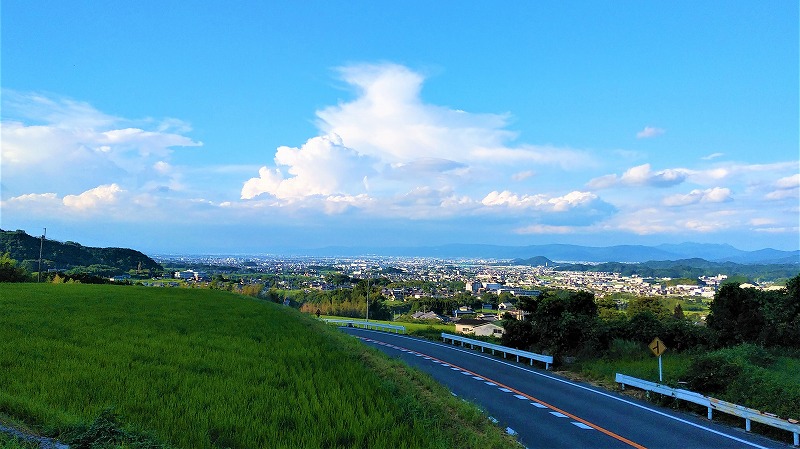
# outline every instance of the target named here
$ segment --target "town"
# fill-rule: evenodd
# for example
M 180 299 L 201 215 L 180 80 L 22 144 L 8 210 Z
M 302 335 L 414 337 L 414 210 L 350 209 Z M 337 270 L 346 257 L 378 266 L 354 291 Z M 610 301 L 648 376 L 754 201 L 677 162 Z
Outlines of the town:
M 477 295 L 487 292 L 499 294 L 507 292 L 514 296 L 535 296 L 542 288 L 590 291 L 598 298 L 614 296 L 692 297 L 710 299 L 729 275 L 701 276 L 695 279 L 649 278 L 633 275 L 629 276 L 608 272 L 562 271 L 557 264 L 550 266 L 536 266 L 516 265 L 507 260 L 485 259 L 451 259 L 386 257 L 339 258 L 256 256 L 154 256 L 155 260 L 167 267 L 179 266 L 185 269 L 167 273 L 167 277 L 191 283 L 211 283 L 215 277 L 234 276 L 243 283 L 265 283 L 267 275 L 273 278 L 277 287 L 288 290 L 311 289 L 326 291 L 353 287 L 350 282 L 338 283 L 330 273 L 337 273 L 353 280 L 385 278 L 392 284 L 404 287 L 383 288 L 382 293 L 386 299 L 401 300 L 426 297 L 449 298 L 464 291 Z M 742 285 L 763 290 L 781 289 L 770 282 Z

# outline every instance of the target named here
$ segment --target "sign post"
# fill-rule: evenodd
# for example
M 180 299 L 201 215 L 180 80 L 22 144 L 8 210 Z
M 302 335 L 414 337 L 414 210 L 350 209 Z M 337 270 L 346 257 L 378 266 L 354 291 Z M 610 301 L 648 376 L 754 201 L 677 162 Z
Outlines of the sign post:
M 662 361 L 661 356 L 667 348 L 661 340 L 657 336 L 649 345 L 649 347 L 654 354 L 658 357 L 659 377 L 659 382 L 663 382 L 662 367 Z

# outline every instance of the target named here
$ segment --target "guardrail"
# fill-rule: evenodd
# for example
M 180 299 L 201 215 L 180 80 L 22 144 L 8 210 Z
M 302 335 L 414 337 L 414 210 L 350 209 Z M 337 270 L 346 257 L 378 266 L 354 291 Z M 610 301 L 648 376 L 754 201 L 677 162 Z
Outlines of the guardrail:
M 441 335 L 444 342 L 451 340 L 454 344 L 456 341 L 461 342 L 461 346 L 469 344 L 471 348 L 480 347 L 482 353 L 486 349 L 490 349 L 493 355 L 496 351 L 503 353 L 504 359 L 507 354 L 515 355 L 518 363 L 521 357 L 530 360 L 530 365 L 533 365 L 533 361 L 536 360 L 545 363 L 545 369 L 549 369 L 554 357 L 508 347 L 485 342 L 451 334 L 443 333 Z
M 707 407 L 707 417 L 710 421 L 714 410 L 744 418 L 746 431 L 751 431 L 751 420 L 776 428 L 792 432 L 795 447 L 800 445 L 800 421 L 793 419 L 782 419 L 775 415 L 728 402 L 705 396 L 701 394 L 687 390 L 673 388 L 653 382 L 621 374 L 616 372 L 616 382 L 621 384 L 623 390 L 626 385 L 648 391 L 651 391 Z
M 326 323 L 344 325 L 350 327 L 355 327 L 369 329 L 388 331 L 392 331 L 396 333 L 401 333 L 405 334 L 406 330 L 405 326 L 385 324 L 383 323 L 370 322 L 357 320 L 335 319 L 323 319 Z

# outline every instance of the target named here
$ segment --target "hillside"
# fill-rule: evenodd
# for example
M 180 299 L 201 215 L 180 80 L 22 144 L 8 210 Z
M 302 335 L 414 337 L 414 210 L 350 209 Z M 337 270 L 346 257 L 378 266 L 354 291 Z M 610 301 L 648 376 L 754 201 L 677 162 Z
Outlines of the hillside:
M 330 326 L 290 308 L 217 290 L 155 288 L 75 284 L 0 284 L 0 408 L 0 425 L 5 415 L 69 443 L 71 429 L 84 428 L 104 410 L 112 408 L 126 429 L 151 434 L 172 447 L 198 449 L 231 448 L 370 448 L 515 447 L 515 443 L 475 408 L 455 397 L 428 376 L 390 359 Z
M 637 275 L 643 277 L 649 277 L 662 278 L 666 277 L 677 278 L 690 278 L 694 279 L 700 276 L 713 276 L 720 273 L 729 275 L 742 276 L 754 281 L 770 281 L 789 278 L 795 276 L 800 268 L 797 264 L 739 264 L 731 262 L 712 262 L 702 259 L 695 258 L 671 261 L 652 261 L 641 263 L 620 263 L 614 262 L 595 264 L 558 264 L 557 270 L 564 271 L 613 272 L 626 276 Z
M 89 247 L 73 242 L 61 242 L 45 239 L 42 246 L 43 269 L 52 269 L 67 270 L 77 267 L 102 266 L 111 268 L 119 272 L 125 272 L 134 269 L 162 271 L 163 267 L 141 252 L 132 249 L 122 248 L 103 248 Z M 40 238 L 29 235 L 22 230 L 8 231 L 0 230 L 0 254 L 7 253 L 30 271 L 37 271 L 40 248 Z

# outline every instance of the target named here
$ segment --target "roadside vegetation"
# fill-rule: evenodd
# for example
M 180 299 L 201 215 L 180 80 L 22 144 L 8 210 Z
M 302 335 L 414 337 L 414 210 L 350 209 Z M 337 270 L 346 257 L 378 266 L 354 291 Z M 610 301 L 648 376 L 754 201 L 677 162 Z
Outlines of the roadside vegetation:
M 612 386 L 617 372 L 658 382 L 657 362 L 646 345 L 658 336 L 669 349 L 663 357 L 664 383 L 779 415 L 784 418 L 800 419 L 800 274 L 788 280 L 785 290 L 764 291 L 727 284 L 722 286 L 711 303 L 707 321 L 698 323 L 688 319 L 677 303 L 671 311 L 660 298 L 633 298 L 625 311 L 617 309 L 612 301 L 595 299 L 590 292 L 548 291 L 542 297 L 521 299 L 517 306 L 529 312 L 524 321 L 506 320 L 503 341 L 506 345 L 554 355 L 561 368 L 575 372 L 607 386 Z
M 0 292 L 0 415 L 22 423 L 46 436 L 55 437 L 80 446 L 88 434 L 105 435 L 111 447 L 239 448 L 262 447 L 284 448 L 366 447 L 408 448 L 425 447 L 511 447 L 515 442 L 494 425 L 477 408 L 451 396 L 447 390 L 428 377 L 291 308 L 216 290 L 155 289 L 105 285 L 2 283 Z M 10 448 L 18 442 L 0 442 Z

